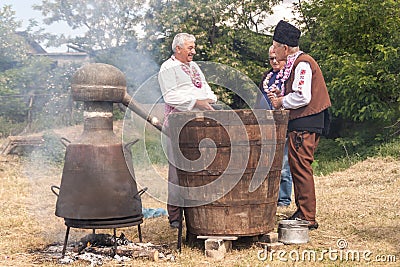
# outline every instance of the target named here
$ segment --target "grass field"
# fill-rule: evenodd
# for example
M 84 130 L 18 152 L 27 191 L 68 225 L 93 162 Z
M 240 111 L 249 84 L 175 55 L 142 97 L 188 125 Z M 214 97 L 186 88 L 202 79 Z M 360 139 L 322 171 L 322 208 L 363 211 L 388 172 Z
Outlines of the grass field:
M 329 175 L 316 177 L 319 230 L 310 232 L 311 241 L 303 245 L 287 245 L 280 248 L 287 253 L 279 260 L 278 255 L 269 253 L 266 260 L 259 259 L 259 252 L 264 250 L 252 243 L 247 246 L 237 246 L 220 262 L 204 256 L 204 250 L 184 245 L 180 254 L 176 252 L 177 232 L 169 228 L 167 217 L 145 219 L 142 228 L 144 242 L 168 245 L 175 256 L 175 262 L 167 261 L 152 262 L 146 259 L 134 260 L 120 264 L 114 261 L 106 262 L 103 266 L 367 266 L 399 266 L 400 258 L 400 205 L 399 201 L 400 183 L 400 160 L 391 158 L 371 158 L 357 164 L 344 171 L 333 173 Z M 15 156 L 0 157 L 0 190 L 1 194 L 0 243 L 0 266 L 58 266 L 57 260 L 49 260 L 37 253 L 52 243 L 62 243 L 66 228 L 62 219 L 54 215 L 56 197 L 50 190 L 50 185 L 59 185 L 62 171 L 61 167 L 20 158 Z M 347 251 L 361 255 L 360 259 L 341 260 L 337 245 L 338 240 L 348 244 Z M 324 260 L 295 261 L 296 256 L 306 251 L 313 251 L 319 256 L 331 249 L 331 254 L 325 253 Z M 143 206 L 149 208 L 164 207 L 166 205 L 144 194 Z M 138 242 L 136 226 L 120 229 L 130 240 Z M 70 242 L 78 240 L 88 233 L 88 230 L 72 229 L 70 236 Z M 278 209 L 277 219 L 292 213 L 295 208 L 292 206 L 285 209 Z M 88 262 L 76 261 L 69 266 L 88 266 Z M 145 176 L 147 171 L 136 168 L 136 176 Z M 159 166 L 159 172 L 166 172 L 166 167 Z M 111 230 L 102 230 L 111 234 Z

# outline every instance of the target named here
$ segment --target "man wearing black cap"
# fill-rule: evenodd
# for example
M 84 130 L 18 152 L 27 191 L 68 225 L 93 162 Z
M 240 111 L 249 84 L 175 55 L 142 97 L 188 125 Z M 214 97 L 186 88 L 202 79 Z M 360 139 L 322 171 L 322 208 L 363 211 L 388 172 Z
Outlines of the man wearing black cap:
M 327 108 L 331 106 L 330 98 L 327 89 L 322 73 L 316 61 L 310 56 L 306 54 L 299 49 L 299 40 L 301 33 L 296 27 L 286 22 L 281 20 L 277 25 L 274 32 L 273 43 L 275 53 L 278 60 L 286 60 L 285 70 L 282 79 L 283 84 L 279 90 L 271 90 L 268 95 L 274 108 L 277 109 L 281 108 L 290 110 L 288 128 L 289 156 L 289 163 L 293 180 L 295 196 L 295 202 L 297 206 L 297 211 L 288 219 L 302 219 L 308 221 L 310 230 L 319 228 L 316 219 L 316 200 L 313 173 L 311 165 L 314 159 L 314 151 L 316 150 L 320 137 L 326 127 L 324 124 Z

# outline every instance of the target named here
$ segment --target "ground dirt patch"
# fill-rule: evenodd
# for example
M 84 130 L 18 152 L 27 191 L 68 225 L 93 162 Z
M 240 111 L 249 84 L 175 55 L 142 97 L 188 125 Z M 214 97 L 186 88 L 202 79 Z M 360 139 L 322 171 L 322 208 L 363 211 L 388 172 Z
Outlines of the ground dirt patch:
M 204 250 L 184 245 L 180 254 L 175 251 L 177 240 L 177 231 L 169 228 L 167 217 L 145 219 L 142 228 L 144 242 L 166 245 L 174 251 L 175 261 L 155 262 L 139 259 L 121 264 L 115 261 L 105 262 L 102 266 L 316 266 L 379 266 L 399 266 L 400 258 L 400 205 L 399 201 L 400 183 L 400 160 L 389 158 L 371 158 L 357 164 L 345 171 L 337 172 L 330 175 L 316 177 L 317 198 L 319 229 L 310 233 L 311 241 L 304 245 L 287 245 L 282 248 L 286 253 L 279 259 L 277 254 L 269 253 L 267 259 L 263 261 L 257 256 L 263 249 L 253 244 L 235 247 L 222 261 L 215 261 L 204 256 Z M 1 200 L 0 235 L 0 266 L 59 266 L 58 260 L 47 260 L 36 253 L 51 244 L 62 243 L 66 228 L 62 219 L 54 216 L 56 197 L 50 190 L 51 185 L 60 185 L 62 167 L 15 156 L 5 156 L 0 158 L 0 196 Z M 165 208 L 165 204 L 158 201 L 145 194 L 142 199 L 146 208 Z M 119 228 L 118 233 L 122 232 L 131 240 L 138 242 L 137 227 Z M 78 240 L 89 232 L 86 230 L 72 229 L 70 236 L 70 241 Z M 278 210 L 277 219 L 294 212 L 294 205 L 287 208 Z M 301 255 L 304 251 L 316 253 L 317 258 L 313 260 L 301 259 Z M 77 261 L 67 266 L 89 266 L 87 262 Z M 338 241 L 348 246 L 345 250 L 338 250 Z M 145 176 L 147 171 L 138 168 L 135 174 Z M 166 176 L 167 167 L 159 166 L 158 170 Z M 350 251 L 349 259 L 345 259 L 345 251 Z M 361 259 L 352 258 L 356 251 Z M 113 231 L 103 230 L 106 234 Z

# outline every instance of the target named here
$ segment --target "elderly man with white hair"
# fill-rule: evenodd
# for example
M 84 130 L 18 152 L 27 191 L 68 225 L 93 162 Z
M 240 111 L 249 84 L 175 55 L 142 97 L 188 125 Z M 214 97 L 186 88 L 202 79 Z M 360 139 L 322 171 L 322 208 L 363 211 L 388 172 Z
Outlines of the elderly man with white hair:
M 206 80 L 203 73 L 198 65 L 193 60 L 193 56 L 196 54 L 195 45 L 196 38 L 192 35 L 187 33 L 179 33 L 174 38 L 172 44 L 173 55 L 161 65 L 158 77 L 159 83 L 162 91 L 165 104 L 165 124 L 168 132 L 168 115 L 173 112 L 213 110 L 212 104 L 217 101 L 217 97 L 211 89 Z M 179 203 L 179 193 L 173 186 L 169 186 L 167 210 L 168 210 L 170 226 L 173 228 L 179 228 L 179 207 L 175 205 Z M 172 156 L 171 145 L 170 140 L 167 144 L 169 163 L 168 182 L 178 185 L 179 183 L 175 166 L 171 162 Z

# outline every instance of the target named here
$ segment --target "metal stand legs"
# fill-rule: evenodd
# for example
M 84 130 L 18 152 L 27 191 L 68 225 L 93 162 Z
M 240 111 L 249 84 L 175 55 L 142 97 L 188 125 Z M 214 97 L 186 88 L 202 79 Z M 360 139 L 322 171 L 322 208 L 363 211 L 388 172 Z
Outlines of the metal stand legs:
M 65 255 L 66 248 L 68 240 L 68 239 L 70 228 L 71 227 L 67 226 L 66 234 L 65 236 L 63 248 L 62 253 L 62 257 L 66 256 Z
M 139 223 L 138 228 L 138 234 L 139 242 L 142 243 L 142 238 L 141 227 Z
M 177 248 L 180 254 L 181 250 L 182 242 L 183 220 L 183 212 L 184 208 L 182 207 L 180 207 L 179 210 L 180 214 L 179 215 L 179 222 L 178 235 L 178 239 Z

